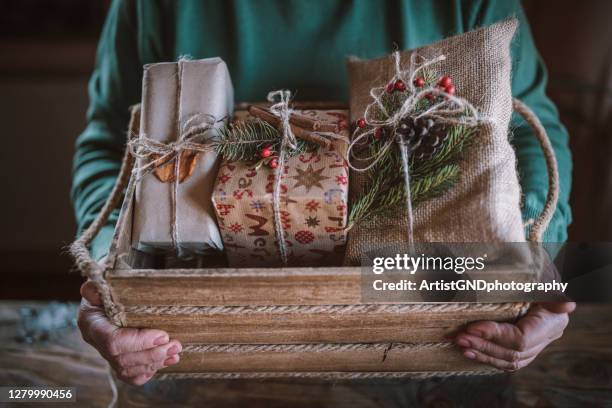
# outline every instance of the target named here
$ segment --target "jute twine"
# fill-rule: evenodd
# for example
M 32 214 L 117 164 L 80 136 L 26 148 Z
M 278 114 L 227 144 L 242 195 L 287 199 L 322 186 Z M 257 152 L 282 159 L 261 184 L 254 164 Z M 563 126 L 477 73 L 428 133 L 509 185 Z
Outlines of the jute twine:
M 141 305 L 125 307 L 124 312 L 132 314 L 163 315 L 243 315 L 266 314 L 325 314 L 342 315 L 354 313 L 382 313 L 393 314 L 457 312 L 466 310 L 482 312 L 500 312 L 514 309 L 518 315 L 523 315 L 529 304 L 525 303 L 424 303 L 402 304 L 366 304 L 344 305 L 264 305 L 242 306 L 145 306 Z
M 283 226 L 280 205 L 282 186 L 282 179 L 287 157 L 289 151 L 297 149 L 297 141 L 289 122 L 292 111 L 289 105 L 291 95 L 289 91 L 285 90 L 281 90 L 268 93 L 268 102 L 274 102 L 278 100 L 270 109 L 271 113 L 280 118 L 281 122 L 281 135 L 282 139 L 278 159 L 278 164 L 274 174 L 274 181 L 272 191 L 272 197 L 275 232 L 282 264 L 287 265 L 289 260 L 289 256 Z
M 110 286 L 105 278 L 106 271 L 113 265 L 99 264 L 92 258 L 88 248 L 92 241 L 106 223 L 111 213 L 120 203 L 132 172 L 134 160 L 127 148 L 126 150 L 116 182 L 106 202 L 97 217 L 74 243 L 70 247 L 70 252 L 80 273 L 94 283 L 101 297 L 108 317 L 115 325 L 120 326 L 124 308 L 120 303 L 114 301 Z M 165 374 L 160 378 L 217 378 L 221 379 L 240 378 L 318 378 L 341 379 L 404 378 L 420 378 L 464 375 L 492 374 L 495 370 L 485 370 L 481 371 L 408 373 L 399 372 L 333 373 L 329 372 L 249 373 L 205 373 L 183 374 Z M 532 128 L 543 150 L 548 170 L 549 187 L 546 204 L 541 214 L 535 219 L 530 231 L 528 239 L 532 242 L 540 242 L 557 206 L 559 185 L 557 166 L 554 152 L 545 130 L 538 119 L 526 105 L 515 99 L 513 103 L 514 110 L 521 114 Z M 130 134 L 137 134 L 139 127 L 139 110 L 136 106 L 132 111 L 130 123 Z M 442 306 L 445 310 L 457 311 L 479 307 L 493 307 L 473 304 L 469 306 L 461 303 L 457 304 L 450 303 Z M 370 305 L 347 306 L 316 306 L 331 313 L 337 308 L 366 307 L 375 307 Z M 137 310 L 141 313 L 157 313 L 164 309 L 153 306 L 142 306 Z M 266 306 L 267 312 L 280 312 L 287 311 L 287 306 L 272 306 Z M 253 313 L 253 309 L 236 309 L 235 313 Z M 417 306 L 380 305 L 380 307 L 399 308 Z M 525 313 L 528 307 L 524 304 L 520 313 Z M 516 307 L 514 303 L 502 307 Z M 385 342 L 378 347 L 389 347 Z M 230 309 L 219 308 L 225 313 Z M 424 311 L 430 306 L 422 306 Z M 327 347 L 324 343 L 321 347 Z
M 307 352 L 311 353 L 324 352 L 342 352 L 365 351 L 374 351 L 387 352 L 392 349 L 395 350 L 404 350 L 417 351 L 449 349 L 454 347 L 453 343 L 449 342 L 432 342 L 428 343 L 318 343 L 296 344 L 188 344 L 183 347 L 183 352 L 200 353 L 242 353 L 265 352 Z
M 156 375 L 155 378 L 159 380 L 190 379 L 220 380 L 235 379 L 310 379 L 335 381 L 350 380 L 363 380 L 382 379 L 386 380 L 393 379 L 401 379 L 422 380 L 434 378 L 444 378 L 460 376 L 491 375 L 500 374 L 504 371 L 493 369 L 482 369 L 484 370 L 464 371 L 459 371 L 413 372 L 304 372 L 220 372 L 198 373 L 165 373 Z

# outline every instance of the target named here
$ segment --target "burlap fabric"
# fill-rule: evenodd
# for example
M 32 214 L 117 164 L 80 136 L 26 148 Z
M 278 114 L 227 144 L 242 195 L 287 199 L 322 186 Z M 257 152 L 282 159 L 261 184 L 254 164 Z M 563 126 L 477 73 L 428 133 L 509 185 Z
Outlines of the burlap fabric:
M 474 242 L 479 243 L 524 242 L 525 237 L 520 208 L 520 187 L 517 174 L 515 153 L 509 142 L 508 127 L 512 112 L 510 43 L 516 30 L 517 20 L 511 19 L 493 25 L 440 41 L 431 45 L 401 53 L 402 66 L 408 67 L 411 54 L 415 53 L 428 60 L 445 54 L 446 59 L 432 66 L 431 70 L 438 76 L 449 75 L 456 86 L 458 95 L 473 104 L 483 116 L 492 120 L 482 126 L 473 144 L 465 151 L 460 165 L 461 173 L 460 182 L 440 197 L 428 200 L 414 208 L 414 242 Z M 375 218 L 356 226 L 349 232 L 345 264 L 360 264 L 362 254 L 381 248 L 398 252 L 407 252 L 407 219 L 405 211 L 398 211 L 395 215 Z M 352 122 L 362 117 L 366 106 L 372 101 L 369 93 L 371 88 L 385 85 L 394 74 L 393 58 L 389 56 L 371 60 L 349 59 L 350 105 Z M 367 179 L 367 174 L 352 171 L 350 175 L 350 203 L 358 197 Z

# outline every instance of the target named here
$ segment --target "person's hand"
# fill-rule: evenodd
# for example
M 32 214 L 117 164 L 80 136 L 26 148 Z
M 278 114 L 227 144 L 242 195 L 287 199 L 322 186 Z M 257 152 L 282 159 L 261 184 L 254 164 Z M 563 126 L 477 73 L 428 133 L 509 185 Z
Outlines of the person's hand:
M 81 287 L 82 302 L 79 309 L 77 322 L 84 340 L 95 348 L 110 364 L 122 381 L 135 385 L 143 385 L 161 368 L 178 363 L 182 346 L 179 341 L 175 340 L 170 341 L 168 334 L 164 331 L 152 329 L 120 328 L 112 324 L 106 316 L 102 307 L 102 303 L 94 284 L 90 281 L 86 281 Z
M 514 324 L 489 321 L 482 321 L 469 324 L 464 331 L 456 336 L 455 344 L 463 349 L 463 355 L 467 358 L 491 365 L 501 370 L 514 371 L 529 365 L 543 349 L 551 342 L 561 337 L 569 321 L 568 314 L 574 311 L 576 303 L 570 302 L 564 303 L 539 303 L 532 305 L 527 314 Z

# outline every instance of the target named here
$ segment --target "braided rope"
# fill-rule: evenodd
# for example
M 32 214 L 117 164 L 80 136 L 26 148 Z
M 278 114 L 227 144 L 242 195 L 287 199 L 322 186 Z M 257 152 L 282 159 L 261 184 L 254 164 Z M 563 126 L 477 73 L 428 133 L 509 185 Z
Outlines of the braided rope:
M 188 344 L 183 347 L 183 353 L 244 353 L 267 352 L 306 352 L 310 353 L 331 352 L 375 351 L 404 350 L 419 351 L 437 349 L 446 349 L 454 347 L 453 343 L 449 342 L 434 342 L 430 343 L 317 343 L 295 344 Z
M 197 373 L 163 373 L 157 374 L 154 378 L 161 381 L 179 379 L 303 379 L 336 380 L 401 379 L 407 379 L 420 380 L 434 378 L 446 378 L 462 376 L 475 376 L 503 374 L 503 371 L 492 369 L 482 369 L 484 370 L 466 371 L 443 371 L 421 372 L 219 372 Z
M 543 235 L 549 224 L 557 207 L 559 192 L 559 179 L 558 168 L 555 153 L 545 129 L 537 117 L 530 108 L 518 99 L 513 99 L 513 109 L 522 116 L 532 129 L 543 151 L 548 171 L 548 176 L 549 186 L 545 205 L 540 215 L 534 221 L 529 234 L 528 240 L 532 242 L 541 242 Z
M 234 306 L 130 306 L 125 308 L 125 313 L 142 314 L 165 315 L 223 314 L 228 315 L 266 314 L 305 313 L 330 314 L 339 315 L 353 313 L 419 313 L 426 312 L 433 313 L 462 311 L 466 310 L 487 312 L 519 309 L 519 313 L 523 310 L 526 304 L 508 303 L 416 303 L 412 304 L 366 304 L 344 305 L 287 305 Z
M 107 315 L 112 322 L 117 325 L 121 325 L 122 305 L 113 301 L 110 287 L 104 276 L 107 266 L 96 262 L 91 256 L 88 247 L 107 221 L 113 210 L 118 207 L 123 198 L 123 193 L 129 182 L 134 161 L 129 149 L 125 149 L 119 174 L 108 198 L 97 217 L 74 243 L 70 246 L 69 251 L 75 261 L 76 266 L 83 276 L 91 280 L 96 287 L 103 303 Z M 131 108 L 131 116 L 128 128 L 128 141 L 131 135 L 137 134 L 140 126 L 140 104 Z

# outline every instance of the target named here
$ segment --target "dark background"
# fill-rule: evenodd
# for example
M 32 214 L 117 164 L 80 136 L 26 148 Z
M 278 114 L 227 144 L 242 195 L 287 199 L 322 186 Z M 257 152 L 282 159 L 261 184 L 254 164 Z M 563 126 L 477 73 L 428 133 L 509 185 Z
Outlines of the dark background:
M 87 104 L 87 81 L 93 66 L 96 43 L 110 0 L 3 0 L 0 10 L 0 123 L 2 131 L 2 145 L 0 149 L 0 166 L 2 176 L 0 253 L 1 299 L 77 299 L 81 277 L 76 273 L 68 274 L 72 263 L 63 248 L 74 239 L 75 225 L 69 195 L 73 141 L 84 127 Z M 525 6 L 537 44 L 550 72 L 549 93 L 559 107 L 563 123 L 569 128 L 574 159 L 574 177 L 572 199 L 574 222 L 570 229 L 570 241 L 612 241 L 612 187 L 612 24 L 612 2 L 605 0 L 524 0 Z

